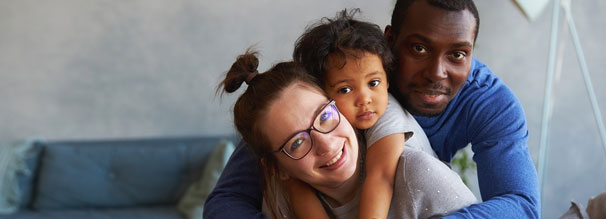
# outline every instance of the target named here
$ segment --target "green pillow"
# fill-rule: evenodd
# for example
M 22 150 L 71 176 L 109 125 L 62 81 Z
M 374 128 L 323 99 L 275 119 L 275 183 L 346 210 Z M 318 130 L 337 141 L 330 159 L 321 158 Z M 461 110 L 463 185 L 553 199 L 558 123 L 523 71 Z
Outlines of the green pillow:
M 186 218 L 191 219 L 196 218 L 201 219 L 203 214 L 203 209 L 204 203 L 207 197 L 213 189 L 220 176 L 222 171 L 235 147 L 230 141 L 222 141 L 214 150 L 211 154 L 206 164 L 200 179 L 190 185 L 178 203 L 178 209 Z

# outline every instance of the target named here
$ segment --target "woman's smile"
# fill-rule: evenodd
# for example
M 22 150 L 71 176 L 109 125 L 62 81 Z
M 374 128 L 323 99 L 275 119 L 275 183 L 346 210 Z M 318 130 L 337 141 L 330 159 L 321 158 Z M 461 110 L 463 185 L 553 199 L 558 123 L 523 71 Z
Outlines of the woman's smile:
M 320 167 L 328 170 L 331 170 L 339 168 L 344 163 L 347 161 L 346 156 L 341 156 L 345 154 L 345 145 L 344 145 L 341 150 L 339 150 L 336 156 L 335 156 L 328 162 L 324 165 Z

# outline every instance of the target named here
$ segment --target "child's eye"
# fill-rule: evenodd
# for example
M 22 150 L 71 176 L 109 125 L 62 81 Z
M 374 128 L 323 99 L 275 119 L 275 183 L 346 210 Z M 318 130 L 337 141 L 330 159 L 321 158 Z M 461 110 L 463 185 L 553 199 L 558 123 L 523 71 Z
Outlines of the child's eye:
M 367 84 L 371 87 L 375 87 L 379 85 L 380 83 L 380 81 L 378 80 L 373 80 L 371 81 Z
M 351 89 L 346 87 L 344 87 L 339 89 L 338 89 L 337 93 L 345 94 L 351 92 Z

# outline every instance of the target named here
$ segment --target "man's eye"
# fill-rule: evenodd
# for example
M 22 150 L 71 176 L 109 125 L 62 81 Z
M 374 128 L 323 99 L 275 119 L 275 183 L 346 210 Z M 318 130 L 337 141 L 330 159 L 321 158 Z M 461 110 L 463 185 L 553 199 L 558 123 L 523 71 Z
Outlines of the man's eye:
M 351 89 L 346 87 L 338 89 L 337 93 L 345 94 L 351 92 Z
M 452 55 L 453 58 L 457 60 L 460 60 L 466 57 L 466 54 L 463 52 L 454 52 Z
M 367 84 L 371 87 L 375 87 L 379 85 L 380 83 L 380 81 L 378 80 L 373 80 L 371 81 Z
M 412 45 L 412 48 L 414 52 L 421 54 L 423 54 L 427 52 L 427 49 L 423 46 L 419 44 L 416 44 Z

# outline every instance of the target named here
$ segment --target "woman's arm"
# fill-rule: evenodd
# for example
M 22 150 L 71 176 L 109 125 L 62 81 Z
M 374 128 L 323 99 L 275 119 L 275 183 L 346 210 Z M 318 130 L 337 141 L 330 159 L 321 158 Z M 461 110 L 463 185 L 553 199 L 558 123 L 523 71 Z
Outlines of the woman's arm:
M 393 134 L 383 137 L 372 145 L 368 150 L 366 156 L 366 176 L 362 188 L 360 202 L 360 211 L 359 218 L 386 218 L 389 211 L 391 201 L 393 193 L 394 181 L 395 173 L 400 156 L 404 148 L 405 138 L 404 133 Z

